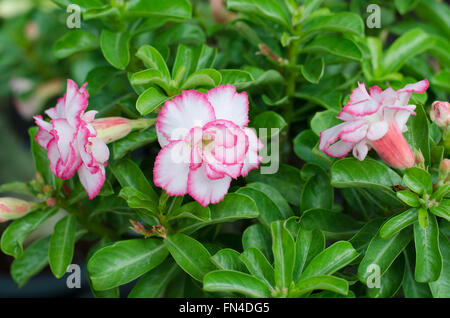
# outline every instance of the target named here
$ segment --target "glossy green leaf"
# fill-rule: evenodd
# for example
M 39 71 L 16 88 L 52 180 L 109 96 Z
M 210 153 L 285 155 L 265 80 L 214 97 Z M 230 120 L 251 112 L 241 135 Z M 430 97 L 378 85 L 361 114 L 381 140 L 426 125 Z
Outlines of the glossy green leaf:
M 246 267 L 240 258 L 240 254 L 236 251 L 229 248 L 225 248 L 220 250 L 215 254 L 211 257 L 211 261 L 216 265 L 218 269 L 225 270 L 232 270 L 242 272 L 246 272 Z
M 404 174 L 403 181 L 408 188 L 417 193 L 421 195 L 426 194 L 431 194 L 433 191 L 433 186 L 431 176 L 426 170 L 418 168 L 413 167 L 407 169 Z
M 95 49 L 99 46 L 99 39 L 94 35 L 90 33 L 84 31 L 78 30 L 74 30 L 66 33 L 59 39 L 54 43 L 53 50 L 55 56 L 60 59 L 65 58 L 75 53 L 83 51 L 87 51 Z
M 411 208 L 391 218 L 381 227 L 380 232 L 380 236 L 385 239 L 389 238 L 406 227 L 415 223 L 418 219 L 418 208 Z
M 308 178 L 303 187 L 301 195 L 300 204 L 301 211 L 304 211 L 315 208 L 331 209 L 333 205 L 334 197 L 334 191 L 332 185 L 331 187 L 330 178 L 326 172 L 321 168 L 317 173 L 312 176 Z
M 337 293 L 344 295 L 347 295 L 349 290 L 349 286 L 347 281 L 343 279 L 328 275 L 319 275 L 307 278 L 297 281 L 295 285 L 295 289 L 291 292 L 290 291 L 290 296 L 302 295 L 306 294 L 315 290 L 325 290 Z
M 243 262 L 250 273 L 254 276 L 262 280 L 265 284 L 271 288 L 275 288 L 275 281 L 274 270 L 272 266 L 262 252 L 258 248 L 250 247 L 246 249 L 240 256 L 241 261 Z
M 292 280 L 295 261 L 295 244 L 294 240 L 288 230 L 284 226 L 284 222 L 280 221 L 276 221 L 271 224 L 272 239 L 273 239 L 272 251 L 274 256 L 274 266 L 275 282 L 278 287 L 282 289 L 289 288 L 290 284 Z
M 439 236 L 439 247 L 442 254 L 443 264 L 441 273 L 439 277 L 436 281 L 428 283 L 431 290 L 433 297 L 438 298 L 450 298 L 450 243 L 448 237 L 441 233 Z
M 142 45 L 138 50 L 135 55 L 140 59 L 149 67 L 160 71 L 165 81 L 168 82 L 171 80 L 171 77 L 166 63 L 158 50 L 153 47 L 149 45 Z
M 101 35 L 100 44 L 102 52 L 106 60 L 114 67 L 122 70 L 126 68 L 129 63 L 130 59 L 130 41 L 131 37 L 128 32 L 113 32 L 103 28 Z
M 325 236 L 321 231 L 316 229 L 312 230 L 308 230 L 300 226 L 296 239 L 296 259 L 294 269 L 293 280 L 297 281 L 304 269 L 315 256 L 324 250 L 325 246 Z
M 381 276 L 385 273 L 397 257 L 404 249 L 412 239 L 412 230 L 407 228 L 390 237 L 389 239 L 384 239 L 377 235 L 371 240 L 364 256 L 358 268 L 358 277 L 362 283 L 367 284 L 367 279 L 372 273 L 373 269 L 371 269 L 373 265 L 379 266 Z
M 272 240 L 270 232 L 260 224 L 255 224 L 250 226 L 243 232 L 242 239 L 242 243 L 244 250 L 246 250 L 252 247 L 260 250 L 269 261 L 273 261 L 272 246 Z
M 230 84 L 235 86 L 240 83 L 245 83 L 254 81 L 254 79 L 252 75 L 248 72 L 241 70 L 228 69 L 224 70 L 220 70 L 220 72 L 222 76 L 222 84 Z
M 159 47 L 164 46 L 169 46 L 175 44 L 184 44 L 193 46 L 197 46 L 204 43 L 206 40 L 206 36 L 204 32 L 200 26 L 194 24 L 186 23 L 181 24 L 177 24 L 165 30 L 159 34 L 155 37 L 154 42 L 155 46 Z
M 15 259 L 11 265 L 11 275 L 14 281 L 18 284 L 19 288 L 24 286 L 30 278 L 38 273 L 47 266 L 48 262 L 48 252 L 50 237 L 48 236 L 35 241 L 24 251 L 24 252 L 19 258 Z
M 343 241 L 338 241 L 327 248 L 314 257 L 309 264 L 305 269 L 301 275 L 299 279 L 300 281 L 310 277 L 321 275 L 330 275 L 349 264 L 353 260 L 358 257 L 358 253 L 356 251 L 349 242 Z
M 448 221 L 450 221 L 450 200 L 446 199 L 447 200 L 442 200 L 439 204 L 439 206 L 432 207 L 430 208 L 430 212 L 437 216 L 441 217 L 447 220 Z
M 405 270 L 405 261 L 403 257 L 398 257 L 385 273 L 380 277 L 380 288 L 375 287 L 371 288 L 368 288 L 368 293 L 369 297 L 374 298 L 390 298 L 395 296 L 401 286 Z
M 341 36 L 329 35 L 325 35 L 314 39 L 303 47 L 302 52 L 307 53 L 322 53 L 334 55 L 346 59 L 358 61 L 362 60 L 362 53 L 359 47 L 352 41 Z
M 87 88 L 90 94 L 93 95 L 97 94 L 99 91 L 114 79 L 115 76 L 121 73 L 121 72 L 114 68 L 109 66 L 101 66 L 93 69 L 88 73 L 84 82 L 88 82 L 88 86 Z
M 113 149 L 113 157 L 115 160 L 120 159 L 130 152 L 134 150 L 142 147 L 157 140 L 157 136 L 156 133 L 155 128 L 152 127 L 144 131 L 136 131 L 131 133 L 125 137 L 113 143 L 112 147 Z
M 289 28 L 290 20 L 286 12 L 283 8 L 278 1 L 272 0 L 227 0 L 227 9 L 233 10 L 248 14 L 255 15 L 265 18 Z
M 269 287 L 264 282 L 257 278 L 248 274 L 232 271 L 218 270 L 220 271 L 213 271 L 204 276 L 203 285 L 204 290 L 212 292 L 232 292 L 242 294 L 250 297 L 263 298 L 270 297 L 271 295 Z
M 159 106 L 165 102 L 168 98 L 161 90 L 155 87 L 150 87 L 141 94 L 138 98 L 136 102 L 136 108 L 139 112 L 143 116 L 148 114 L 152 112 Z
M 130 186 L 150 197 L 153 201 L 157 202 L 159 198 L 153 189 L 145 176 L 141 170 L 138 165 L 131 160 L 125 159 L 111 166 L 110 168 L 122 187 Z
M 411 243 L 404 251 L 405 266 L 405 270 L 402 285 L 402 289 L 404 293 L 405 298 L 431 298 L 432 296 L 428 284 L 416 282 L 414 275 L 415 268 L 414 267 L 415 259 L 415 255 L 414 248 Z
M 55 226 L 53 233 L 50 240 L 49 251 L 48 249 L 50 267 L 56 278 L 61 278 L 65 274 L 68 267 L 71 264 L 74 252 L 77 224 L 76 219 L 74 215 L 69 215 L 60 220 Z
M 43 223 L 48 219 L 57 213 L 58 208 L 47 208 L 35 211 L 28 214 L 23 217 L 12 222 L 3 233 L 1 239 L 1 248 L 4 253 L 12 256 L 16 258 L 20 257 L 23 252 L 23 243 L 30 233 L 39 227 Z
M 405 190 L 401 190 L 396 192 L 396 196 L 406 204 L 409 206 L 413 207 L 417 207 L 420 205 L 419 198 L 418 196 L 410 191 Z
M 168 19 L 176 21 L 180 21 L 191 18 L 192 12 L 192 8 L 191 3 L 187 0 L 171 0 L 170 2 L 155 0 L 133 0 L 129 2 L 126 12 L 128 16 L 135 17 L 154 17 L 160 19 Z
M 215 270 L 215 266 L 211 261 L 211 256 L 207 249 L 198 241 L 182 233 L 178 233 L 167 237 L 164 241 L 165 244 L 170 253 L 180 267 L 187 273 L 198 281 L 202 281 L 204 276 L 209 272 Z
M 174 261 L 170 259 L 166 259 L 165 261 L 155 268 L 143 275 L 136 284 L 131 291 L 128 296 L 128 298 L 156 298 L 160 296 L 168 284 L 176 275 L 180 273 L 180 268 Z
M 326 32 L 326 31 L 347 33 L 352 34 L 359 36 L 364 36 L 364 24 L 361 18 L 358 14 L 347 12 L 342 12 L 334 14 L 322 16 L 318 16 L 311 19 L 305 24 L 302 30 L 302 34 L 305 36 L 315 32 Z
M 111 245 L 105 247 L 96 252 L 88 261 L 87 268 L 94 289 L 102 291 L 116 287 L 127 283 L 137 278 L 162 263 L 167 256 L 168 252 L 161 239 L 136 239 L 119 241 Z
M 428 216 L 429 223 L 426 228 L 421 227 L 418 223 L 415 223 L 414 228 L 414 239 L 416 250 L 416 255 L 415 278 L 417 282 L 431 282 L 437 280 L 441 274 L 443 262 L 441 253 L 439 249 L 439 228 L 435 216 L 431 214 Z
M 309 82 L 314 84 L 318 84 L 320 80 L 324 73 L 325 65 L 323 57 L 310 57 L 309 55 L 305 62 L 306 63 L 301 66 L 301 71 L 304 78 Z
M 218 86 L 221 82 L 222 78 L 221 73 L 213 69 L 203 69 L 195 72 L 190 75 L 182 85 L 180 89 L 185 90 L 200 87 L 213 87 Z

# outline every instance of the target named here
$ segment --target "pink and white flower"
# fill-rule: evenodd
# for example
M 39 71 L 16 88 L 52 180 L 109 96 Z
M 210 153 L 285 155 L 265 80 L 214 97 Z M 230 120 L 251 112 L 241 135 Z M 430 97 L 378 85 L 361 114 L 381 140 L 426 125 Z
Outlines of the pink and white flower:
M 450 102 L 436 101 L 432 103 L 432 107 L 430 111 L 430 117 L 433 122 L 438 126 L 444 128 L 448 127 L 450 124 Z
M 408 85 L 396 91 L 389 87 L 383 91 L 377 86 L 371 87 L 368 93 L 364 84 L 358 83 L 358 87 L 353 90 L 349 100 L 337 117 L 344 122 L 321 132 L 320 137 L 319 149 L 331 157 L 345 158 L 349 152 L 353 150 L 353 156 L 363 161 L 371 147 L 374 148 L 382 159 L 391 166 L 395 168 L 404 168 L 413 166 L 415 161 L 413 152 L 402 134 L 407 130 L 406 123 L 410 115 L 415 115 L 414 110 L 416 106 L 408 103 L 412 92 L 424 93 L 429 85 L 427 79 Z
M 166 190 L 169 195 L 175 196 L 190 195 L 203 206 L 221 201 L 228 191 L 232 178 L 248 175 L 249 171 L 258 167 L 262 159 L 258 154 L 263 145 L 252 129 L 247 128 L 248 120 L 248 97 L 245 92 L 237 93 L 235 87 L 231 85 L 222 85 L 210 90 L 205 94 L 193 90 L 185 91 L 180 95 L 165 103 L 157 118 L 156 127 L 159 143 L 163 147 L 155 160 L 154 173 L 154 184 Z
M 56 106 L 47 110 L 45 113 L 51 118 L 50 122 L 44 121 L 40 115 L 34 117 L 36 123 L 39 127 L 38 133 L 36 134 L 35 139 L 47 152 L 51 171 L 58 177 L 62 179 L 68 179 L 74 176 L 75 172 L 78 172 L 78 176 L 90 199 L 94 198 L 99 192 L 105 181 L 105 166 L 109 157 L 109 151 L 104 141 L 96 137 L 97 133 L 92 124 L 97 111 L 92 111 L 84 112 L 88 105 L 88 99 L 89 95 L 86 89 L 87 83 L 79 88 L 72 80 L 67 79 L 67 91 L 63 98 L 59 99 Z

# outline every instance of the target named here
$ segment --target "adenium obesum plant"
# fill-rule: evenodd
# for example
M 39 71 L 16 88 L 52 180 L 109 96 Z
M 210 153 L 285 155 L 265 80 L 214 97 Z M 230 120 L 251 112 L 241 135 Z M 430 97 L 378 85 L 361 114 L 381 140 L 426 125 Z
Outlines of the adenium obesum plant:
M 353 150 L 353 156 L 363 161 L 371 147 L 374 148 L 380 157 L 393 168 L 405 168 L 414 166 L 415 158 L 411 148 L 402 134 L 407 130 L 406 124 L 410 114 L 415 115 L 414 110 L 416 106 L 408 103 L 412 92 L 424 93 L 429 86 L 428 79 L 407 85 L 396 91 L 390 87 L 383 91 L 377 86 L 371 87 L 368 93 L 364 84 L 358 84 L 351 94 L 349 100 L 337 117 L 345 122 L 321 132 L 319 150 L 323 151 L 329 156 L 341 158 L 346 157 L 349 152 Z
M 235 87 L 231 85 L 222 85 L 210 90 L 205 94 L 193 90 L 185 91 L 180 95 L 165 103 L 157 119 L 156 126 L 159 142 L 162 148 L 155 161 L 154 170 L 154 185 L 164 188 L 169 195 L 175 196 L 190 195 L 203 206 L 221 201 L 228 191 L 232 179 L 241 176 L 247 176 L 250 170 L 257 168 L 262 159 L 258 152 L 263 146 L 253 130 L 247 127 L 248 121 L 248 97 L 245 92 L 237 93 Z
M 58 177 L 62 179 L 70 179 L 77 171 L 81 183 L 91 199 L 97 195 L 105 182 L 105 169 L 109 156 L 109 150 L 106 144 L 126 136 L 133 128 L 144 128 L 150 126 L 150 119 L 130 120 L 125 118 L 115 117 L 94 119 L 98 111 L 85 111 L 88 106 L 88 99 L 87 82 L 79 88 L 76 83 L 68 78 L 67 83 L 67 93 L 59 99 L 56 106 L 45 111 L 50 118 L 50 122 L 45 121 L 40 114 L 34 117 L 35 121 L 39 128 L 38 133 L 35 138 L 39 145 L 46 149 L 50 165 L 50 170 Z

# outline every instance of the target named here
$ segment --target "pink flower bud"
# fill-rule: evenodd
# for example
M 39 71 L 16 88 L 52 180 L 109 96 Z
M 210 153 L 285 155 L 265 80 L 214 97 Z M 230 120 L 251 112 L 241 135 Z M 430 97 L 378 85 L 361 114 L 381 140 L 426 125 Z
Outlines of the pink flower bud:
M 0 200 L 0 222 L 4 222 L 9 220 L 16 219 L 22 217 L 34 209 L 37 203 L 29 202 L 25 201 L 14 198 L 6 197 L 2 197 Z
M 120 117 L 109 117 L 103 118 L 96 119 L 92 121 L 92 125 L 97 132 L 97 137 L 107 143 L 113 142 L 126 136 L 134 129 L 144 129 L 149 127 L 154 121 L 151 119 L 143 118 L 135 120 L 131 120 L 126 118 Z
M 432 104 L 432 107 L 430 113 L 431 120 L 437 125 L 440 127 L 447 127 L 450 123 L 450 103 L 448 102 L 436 101 Z
M 440 169 L 442 172 L 446 172 L 446 173 L 450 172 L 450 159 L 445 158 L 445 159 L 442 160 L 440 164 Z

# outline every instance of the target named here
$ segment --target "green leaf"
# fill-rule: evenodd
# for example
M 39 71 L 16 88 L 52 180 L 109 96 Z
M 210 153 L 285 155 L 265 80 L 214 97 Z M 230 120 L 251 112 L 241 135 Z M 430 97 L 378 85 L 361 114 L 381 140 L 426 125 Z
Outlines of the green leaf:
M 295 284 L 295 288 L 291 293 L 290 291 L 290 296 L 298 296 L 306 294 L 315 290 L 325 290 L 337 293 L 344 295 L 347 295 L 349 290 L 348 282 L 343 279 L 328 275 L 319 275 L 300 280 Z
M 65 58 L 75 53 L 83 51 L 87 51 L 92 50 L 98 48 L 99 44 L 99 39 L 94 35 L 90 33 L 84 31 L 78 30 L 74 30 L 66 33 L 59 39 L 55 43 L 53 47 L 53 51 L 55 56 L 59 59 Z
M 154 42 L 155 46 L 159 47 L 168 46 L 175 44 L 184 44 L 188 45 L 197 46 L 206 42 L 206 36 L 202 28 L 194 24 L 186 23 L 181 24 L 177 24 L 165 30 L 159 34 L 155 37 Z
M 418 219 L 418 208 L 411 208 L 399 214 L 388 219 L 388 221 L 381 227 L 380 232 L 380 236 L 384 239 L 388 239 L 393 235 L 397 233 L 406 227 L 415 223 Z
M 364 255 L 370 242 L 377 234 L 384 220 L 380 218 L 376 218 L 371 220 L 362 227 L 361 230 L 356 233 L 349 241 L 356 250 L 362 255 Z
M 198 241 L 182 233 L 178 233 L 167 237 L 164 241 L 165 244 L 170 253 L 180 267 L 187 273 L 195 279 L 201 282 L 206 273 L 215 270 L 215 266 L 211 261 L 211 256 L 207 249 Z
M 153 47 L 149 45 L 142 45 L 138 50 L 135 55 L 140 59 L 149 67 L 160 71 L 164 79 L 168 83 L 171 79 L 171 77 L 166 63 L 161 55 L 158 50 Z
M 272 137 L 279 134 L 283 129 L 283 128 L 287 126 L 287 123 L 282 116 L 273 111 L 265 111 L 254 118 L 251 123 L 251 126 L 256 129 L 256 133 L 257 132 L 260 139 L 265 140 L 269 137 Z
M 448 221 L 450 221 L 450 200 L 442 200 L 439 204 L 439 206 L 431 207 L 430 210 L 432 213 L 447 220 Z
M 272 240 L 271 235 L 267 229 L 262 226 L 262 224 L 255 224 L 246 228 L 242 236 L 242 243 L 244 250 L 251 248 L 255 248 L 260 250 L 269 261 L 273 261 L 272 246 Z
M 439 247 L 442 254 L 443 262 L 442 271 L 439 277 L 436 281 L 429 283 L 432 295 L 436 298 L 450 298 L 450 263 L 449 265 L 450 259 L 450 243 L 448 238 L 442 232 L 439 237 Z
M 401 190 L 396 192 L 396 196 L 406 204 L 409 206 L 413 207 L 417 207 L 420 205 L 419 198 L 418 196 L 410 191 L 406 190 Z
M 236 193 L 241 193 L 250 197 L 255 201 L 259 214 L 259 218 L 265 226 L 269 227 L 272 222 L 281 219 L 286 219 L 293 215 L 292 210 L 287 202 L 279 192 L 273 187 L 263 183 L 257 182 L 250 183 L 245 187 L 239 188 Z
M 140 71 L 132 74 L 130 81 L 132 85 L 139 86 L 137 85 L 142 85 L 146 87 L 148 85 L 157 85 L 163 89 L 167 92 L 169 91 L 169 86 L 161 71 L 157 69 L 148 69 L 146 70 Z
M 71 263 L 73 257 L 75 244 L 77 224 L 76 217 L 73 215 L 69 215 L 60 220 L 55 226 L 53 233 L 50 240 L 49 251 L 48 249 L 50 267 L 56 278 L 61 278 L 65 274 L 68 267 Z
M 315 133 L 310 130 L 303 130 L 295 137 L 293 141 L 293 145 L 294 151 L 297 156 L 305 161 L 317 164 L 323 167 L 323 168 L 327 168 L 327 164 L 313 153 L 313 149 L 318 142 L 319 138 Z
M 308 178 L 303 187 L 301 195 L 300 203 L 301 211 L 304 211 L 315 208 L 332 209 L 333 205 L 334 197 L 334 191 L 332 185 L 331 187 L 330 178 L 323 168 L 316 166 L 319 168 L 317 173 L 312 176 Z
M 136 131 L 131 133 L 125 137 L 113 143 L 112 147 L 113 149 L 113 156 L 114 160 L 120 159 L 130 152 L 134 150 L 142 147 L 157 140 L 157 136 L 156 133 L 155 128 L 152 127 L 144 131 Z
M 126 68 L 129 63 L 130 59 L 130 41 L 131 37 L 128 32 L 113 32 L 103 28 L 101 35 L 100 44 L 102 52 L 106 60 L 114 67 L 122 70 Z
M 336 111 L 340 109 L 342 96 L 341 92 L 334 90 L 327 89 L 319 85 L 309 84 L 305 84 L 298 90 L 293 94 L 297 98 L 305 99 L 328 109 L 332 109 Z M 324 79 L 322 82 L 326 81 Z
M 211 261 L 216 265 L 218 269 L 225 270 L 232 270 L 242 272 L 246 272 L 246 267 L 240 258 L 240 253 L 232 249 L 228 248 L 225 248 L 220 250 L 215 254 L 211 257 Z
M 164 19 L 169 19 L 175 21 L 182 21 L 191 18 L 192 12 L 192 6 L 188 0 L 171 0 L 170 2 L 166 1 L 152 0 L 133 0 L 129 2 L 126 12 L 127 16 L 134 17 L 142 17 Z
M 1 239 L 1 248 L 4 253 L 12 256 L 16 258 L 20 257 L 23 252 L 23 248 L 22 244 L 29 234 L 36 229 L 43 223 L 48 219 L 57 213 L 58 208 L 46 208 L 28 214 L 21 218 L 16 220 L 9 225 L 7 229 L 3 233 Z
M 447 35 L 447 40 L 450 35 L 450 24 L 448 18 L 450 15 L 450 9 L 448 3 L 444 2 L 434 1 L 420 1 L 420 3 L 416 6 L 415 11 L 418 15 L 426 20 L 431 24 L 435 25 Z
M 48 263 L 48 252 L 50 237 L 48 236 L 33 242 L 24 252 L 19 258 L 15 259 L 11 265 L 11 275 L 14 281 L 18 284 L 19 288 L 23 287 L 30 278 L 40 272 Z
M 314 57 L 308 56 L 305 62 L 301 67 L 301 71 L 304 78 L 309 82 L 314 84 L 318 84 L 320 80 L 324 73 L 325 65 L 323 57 Z
M 305 0 L 304 3 L 304 8 L 300 21 L 301 22 L 307 19 L 311 14 L 313 12 L 319 8 L 323 1 L 324 0 Z
M 92 69 L 87 75 L 84 81 L 89 83 L 87 88 L 90 94 L 93 95 L 97 94 L 101 89 L 105 86 L 117 75 L 121 73 L 120 71 L 109 66 L 102 66 Z
M 275 288 L 275 281 L 274 270 L 272 266 L 262 252 L 258 248 L 250 247 L 246 249 L 240 256 L 241 261 L 243 262 L 250 273 L 260 279 L 268 286 L 271 288 Z
M 420 1 L 421 0 L 395 0 L 394 2 L 395 6 L 400 14 L 402 14 L 402 15 L 413 9 Z
M 431 47 L 434 44 L 429 35 L 419 28 L 415 28 L 405 33 L 397 39 L 395 41 L 386 51 L 383 56 L 381 65 L 383 74 L 387 74 L 398 71 L 408 59 L 425 51 Z
M 222 78 L 222 84 L 230 84 L 235 86 L 240 83 L 242 83 L 253 82 L 254 80 L 253 76 L 248 72 L 247 71 L 239 70 L 225 69 L 227 70 L 218 70 L 221 74 Z
M 343 58 L 358 61 L 362 60 L 362 53 L 359 47 L 352 41 L 341 36 L 329 35 L 317 37 L 307 44 L 302 48 L 302 53 L 322 53 L 334 55 Z
M 154 202 L 158 202 L 159 198 L 153 189 L 145 176 L 141 170 L 138 165 L 131 160 L 125 159 L 111 166 L 110 168 L 122 187 L 129 186 L 143 193 L 151 198 Z
M 430 222 L 426 228 L 421 227 L 418 223 L 415 223 L 414 228 L 414 238 L 416 250 L 416 255 L 415 278 L 417 282 L 429 282 L 436 281 L 440 276 L 442 268 L 442 256 L 439 247 L 439 228 L 435 216 L 431 214 L 428 218 Z
M 367 158 L 363 161 L 360 161 L 354 158 L 345 158 L 335 162 L 331 168 L 331 182 L 334 187 L 341 188 L 353 187 L 358 188 L 366 188 L 372 190 L 371 194 L 388 206 L 395 206 L 402 207 L 403 203 L 397 198 L 391 187 L 395 185 L 398 185 L 402 183 L 400 176 L 386 165 L 380 162 Z
M 326 32 L 326 31 L 347 33 L 356 35 L 357 36 L 364 36 L 364 24 L 361 18 L 358 14 L 347 12 L 342 12 L 334 14 L 322 16 L 318 16 L 311 19 L 305 24 L 302 30 L 302 36 L 306 36 L 312 33 L 317 32 Z
M 253 170 L 246 178 L 247 182 L 259 182 L 263 183 L 268 184 L 277 189 L 284 198 L 291 204 L 295 206 L 299 206 L 300 202 L 300 198 L 301 190 L 303 186 L 303 181 L 301 177 L 300 170 L 292 166 L 285 164 L 280 164 L 279 168 L 277 172 L 273 174 L 262 174 Z
M 27 194 L 32 195 L 32 193 L 27 183 L 18 181 L 11 181 L 13 182 L 8 182 L 1 185 L 0 186 L 0 192 L 6 193 L 11 192 L 9 193 Z
M 155 87 L 150 87 L 141 94 L 138 98 L 136 102 L 136 108 L 140 114 L 144 116 L 152 112 L 159 106 L 167 100 L 168 98 L 161 90 Z
M 327 129 L 331 127 L 342 123 L 338 118 L 337 120 L 338 113 L 337 111 L 333 109 L 329 109 L 324 111 L 316 112 L 312 119 L 311 120 L 311 130 L 318 136 L 320 136 L 320 133 Z
M 213 69 L 203 69 L 195 72 L 190 75 L 182 85 L 180 89 L 185 90 L 200 87 L 215 87 L 220 85 L 222 78 L 221 73 Z
M 177 230 L 188 234 L 208 225 L 229 222 L 231 222 L 242 219 L 249 219 L 258 217 L 259 213 L 255 202 L 249 197 L 245 195 L 236 193 L 228 193 L 223 201 L 210 207 L 211 211 L 210 218 L 204 220 L 191 222 L 178 227 Z
M 419 168 L 413 167 L 405 170 L 403 181 L 407 187 L 416 193 L 421 195 L 426 194 L 431 194 L 433 191 L 433 186 L 431 176 L 426 170 Z
M 432 86 L 435 87 L 442 89 L 448 92 L 450 92 L 450 70 L 442 70 L 433 76 L 430 81 Z
M 347 237 L 356 233 L 361 227 L 362 223 L 355 220 L 351 217 L 347 215 L 342 213 L 338 213 L 330 210 L 319 208 L 314 208 L 305 211 L 302 216 L 301 221 L 301 225 L 307 229 L 320 229 L 324 233 L 327 238 L 331 238 L 336 239 L 340 238 Z
M 110 289 L 127 283 L 137 278 L 162 263 L 167 256 L 168 252 L 161 239 L 136 239 L 119 241 L 111 245 L 105 247 L 96 252 L 88 261 L 87 268 L 94 289 L 99 291 Z
M 213 271 L 205 275 L 203 282 L 203 287 L 205 291 L 216 292 L 233 292 L 245 295 L 250 297 L 263 298 L 270 297 L 271 293 L 269 287 L 264 282 L 257 278 L 248 274 L 232 271 L 218 270 L 220 271 Z
M 349 264 L 351 262 L 359 255 L 349 242 L 343 241 L 338 241 L 327 248 L 314 257 L 306 268 L 300 276 L 299 281 L 303 280 L 310 277 L 321 275 L 330 275 Z
M 274 266 L 275 282 L 278 287 L 282 289 L 289 288 L 290 284 L 291 284 L 295 261 L 295 244 L 294 240 L 288 230 L 284 226 L 284 222 L 280 221 L 276 221 L 271 224 L 272 239 L 273 239 L 272 251 L 274 256 Z
M 385 273 L 380 277 L 380 288 L 374 287 L 368 289 L 368 293 L 369 297 L 374 298 L 389 298 L 394 297 L 400 288 L 402 284 L 403 278 L 405 271 L 405 262 L 403 257 L 398 257 Z
M 358 277 L 362 283 L 367 284 L 367 280 L 370 275 L 373 272 L 368 269 L 374 264 L 379 266 L 381 276 L 385 273 L 400 253 L 402 252 L 412 239 L 412 234 L 410 229 L 407 228 L 390 237 L 389 239 L 384 239 L 377 235 L 371 240 L 364 256 L 358 268 Z
M 405 266 L 405 270 L 402 285 L 402 289 L 406 298 L 431 298 L 432 296 L 428 284 L 424 283 L 419 283 L 415 281 L 414 274 L 414 262 L 415 257 L 414 248 L 411 243 L 404 251 Z
M 129 294 L 127 298 L 155 298 L 160 296 L 170 281 L 175 278 L 178 273 L 180 273 L 180 268 L 174 261 L 170 259 L 166 259 L 165 261 L 155 268 L 143 275 L 136 284 Z
M 105 5 L 101 7 L 90 8 L 83 12 L 83 18 L 86 22 L 87 21 L 95 19 L 110 19 L 119 18 L 120 16 L 120 12 L 117 7 L 112 7 L 109 5 Z
M 155 216 L 159 213 L 157 203 L 154 201 L 150 200 L 148 196 L 139 191 L 132 187 L 127 186 L 122 188 L 118 195 L 120 197 L 127 201 L 128 206 L 132 208 L 139 209 L 144 209 L 148 211 Z
M 293 280 L 297 281 L 303 270 L 315 256 L 324 250 L 325 246 L 325 236 L 321 231 L 316 229 L 312 230 L 308 230 L 300 226 L 296 239 L 296 259 L 294 269 Z
M 252 15 L 260 16 L 261 17 L 272 21 L 289 28 L 290 24 L 290 19 L 285 11 L 278 1 L 274 0 L 227 0 L 227 9 L 233 10 Z

